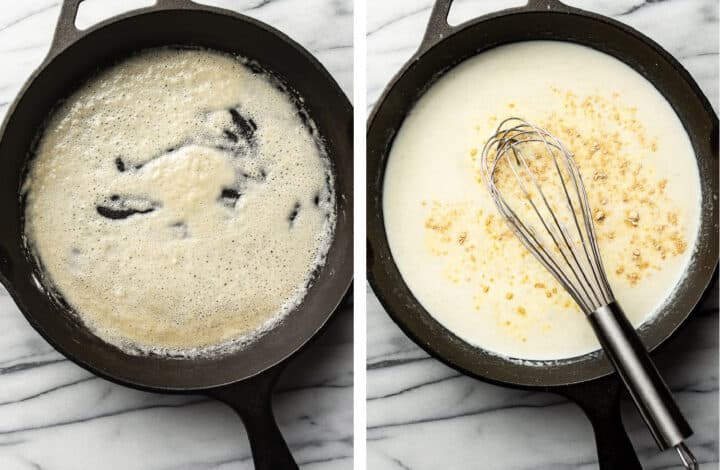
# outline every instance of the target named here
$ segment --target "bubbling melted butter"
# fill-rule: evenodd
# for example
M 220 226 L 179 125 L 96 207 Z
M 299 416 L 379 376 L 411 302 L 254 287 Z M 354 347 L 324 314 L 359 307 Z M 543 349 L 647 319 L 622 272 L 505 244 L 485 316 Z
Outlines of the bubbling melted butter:
M 275 81 L 246 67 L 240 59 L 218 52 L 161 48 L 147 50 L 99 73 L 58 107 L 41 138 L 22 191 L 26 195 L 25 232 L 28 245 L 42 265 L 44 279 L 63 297 L 94 334 L 128 352 L 193 356 L 227 352 L 242 346 L 274 326 L 303 299 L 314 272 L 323 264 L 333 236 L 335 223 L 333 177 L 312 122 L 304 124 L 294 103 Z

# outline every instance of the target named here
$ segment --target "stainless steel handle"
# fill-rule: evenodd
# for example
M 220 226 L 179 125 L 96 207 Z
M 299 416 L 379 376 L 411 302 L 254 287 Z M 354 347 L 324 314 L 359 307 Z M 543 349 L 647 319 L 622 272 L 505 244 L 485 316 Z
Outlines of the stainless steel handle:
M 687 468 L 696 469 L 698 464 L 683 441 L 693 434 L 692 430 L 683 416 L 668 387 L 657 370 L 641 340 L 617 303 L 613 302 L 591 313 L 588 318 L 605 352 L 615 368 L 659 447 L 663 450 L 672 447 L 676 448 Z

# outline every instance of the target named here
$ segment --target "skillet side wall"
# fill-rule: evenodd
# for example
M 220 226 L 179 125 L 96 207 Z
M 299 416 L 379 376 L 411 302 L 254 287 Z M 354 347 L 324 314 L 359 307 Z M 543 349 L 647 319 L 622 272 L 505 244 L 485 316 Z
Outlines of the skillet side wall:
M 254 20 L 239 15 L 197 10 L 168 10 L 129 15 L 94 28 L 45 65 L 23 92 L 7 121 L 0 147 L 0 212 L 7 223 L 0 227 L 0 275 L 14 299 L 29 321 L 51 344 L 80 365 L 111 380 L 139 388 L 163 390 L 192 390 L 227 384 L 256 374 L 276 364 L 297 350 L 324 325 L 347 290 L 352 276 L 352 109 L 348 100 L 324 68 L 306 52 L 286 37 Z M 326 262 L 301 306 L 286 318 L 282 325 L 240 352 L 214 359 L 176 360 L 158 357 L 128 356 L 92 335 L 76 321 L 67 321 L 68 315 L 45 295 L 32 280 L 33 272 L 22 243 L 22 210 L 17 194 L 28 151 L 36 134 L 52 107 L 98 69 L 134 51 L 149 47 L 174 44 L 195 45 L 237 53 L 257 61 L 280 77 L 304 99 L 304 106 L 319 128 L 334 167 L 338 213 L 335 237 Z
M 416 54 L 391 82 L 372 113 L 368 130 L 367 194 L 368 254 L 368 275 L 370 283 L 383 306 L 400 328 L 427 352 L 462 372 L 487 381 L 525 387 L 550 386 L 581 382 L 610 373 L 611 369 L 602 353 L 537 365 L 506 360 L 465 343 L 441 325 L 418 303 L 401 277 L 392 259 L 385 233 L 382 210 L 382 190 L 385 167 L 395 134 L 416 101 L 442 74 L 465 59 L 490 48 L 511 42 L 542 39 L 571 41 L 590 46 L 612 55 L 628 64 L 654 84 L 672 105 L 688 132 L 697 156 L 703 195 L 703 211 L 697 247 L 699 256 L 680 285 L 677 296 L 659 312 L 656 320 L 641 328 L 641 338 L 651 350 L 674 332 L 689 315 L 706 289 L 717 263 L 718 230 L 717 225 L 718 160 L 717 149 L 718 124 L 716 115 L 691 77 L 673 58 L 652 41 L 628 27 L 598 15 L 549 12 L 523 12 L 519 9 L 483 17 L 460 26 L 451 34 L 424 53 Z

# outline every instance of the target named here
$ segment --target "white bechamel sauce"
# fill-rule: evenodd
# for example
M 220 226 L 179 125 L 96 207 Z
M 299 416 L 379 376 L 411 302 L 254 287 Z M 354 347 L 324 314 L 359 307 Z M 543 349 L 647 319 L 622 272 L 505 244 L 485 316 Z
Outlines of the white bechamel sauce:
M 383 205 L 386 232 L 394 259 L 413 295 L 440 323 L 467 342 L 504 356 L 533 360 L 551 360 L 578 356 L 600 347 L 583 313 L 561 292 L 547 296 L 551 286 L 560 286 L 512 235 L 499 242 L 491 239 L 485 231 L 482 215 L 498 214 L 483 182 L 476 180 L 478 166 L 470 154 L 481 149 L 503 117 L 519 116 L 542 125 L 551 118 L 556 125 L 561 118 L 588 135 L 599 122 L 573 122 L 579 114 L 567 114 L 564 98 L 571 91 L 580 103 L 585 97 L 601 95 L 608 104 L 631 114 L 645 127 L 636 134 L 620 130 L 614 139 L 632 168 L 642 163 L 641 175 L 653 183 L 667 179 L 664 195 L 652 197 L 659 207 L 652 210 L 637 205 L 644 233 L 652 233 L 651 223 L 667 224 L 666 220 L 650 221 L 651 215 L 672 209 L 679 220 L 674 227 L 688 245 L 684 252 L 661 259 L 645 247 L 642 256 L 658 268 L 645 269 L 637 283 L 628 282 L 627 271 L 617 274 L 617 267 L 633 264 L 631 240 L 638 229 L 625 221 L 628 211 L 636 208 L 622 202 L 620 194 L 602 194 L 606 181 L 583 175 L 592 202 L 609 199 L 604 208 L 608 216 L 596 225 L 600 233 L 614 232 L 612 240 L 601 236 L 600 249 L 615 296 L 635 326 L 649 320 L 670 295 L 691 261 L 699 224 L 701 192 L 695 156 L 688 137 L 676 113 L 656 89 L 637 72 L 609 55 L 571 43 L 536 41 L 498 47 L 466 60 L 439 79 L 419 100 L 405 120 L 394 141 L 384 178 Z M 446 231 L 454 238 L 462 229 L 463 250 L 453 241 L 445 244 L 425 226 L 433 210 L 448 217 L 453 224 Z M 636 142 L 639 134 L 648 136 L 644 146 Z M 599 123 L 614 132 L 613 121 Z M 613 166 L 607 172 L 616 174 L 619 170 Z M 533 288 L 538 283 L 548 288 Z
M 101 338 L 129 352 L 188 356 L 226 352 L 249 342 L 275 325 L 303 299 L 314 270 L 323 264 L 335 227 L 333 176 L 314 129 L 303 124 L 293 100 L 265 74 L 254 73 L 237 58 L 210 50 L 149 49 L 99 73 L 61 104 L 50 119 L 40 141 L 22 192 L 26 194 L 26 239 L 42 265 L 44 278 L 69 304 L 90 329 Z M 98 207 L 141 210 L 120 220 L 102 216 Z

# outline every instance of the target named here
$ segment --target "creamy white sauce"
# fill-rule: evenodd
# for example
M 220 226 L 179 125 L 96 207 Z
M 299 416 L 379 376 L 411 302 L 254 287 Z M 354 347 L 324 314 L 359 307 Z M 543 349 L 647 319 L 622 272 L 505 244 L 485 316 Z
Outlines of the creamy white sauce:
M 23 189 L 26 196 L 25 231 L 28 243 L 42 265 L 44 279 L 64 298 L 89 328 L 103 339 L 131 353 L 154 353 L 189 356 L 230 351 L 248 342 L 275 325 L 303 299 L 314 270 L 321 266 L 331 242 L 335 224 L 333 178 L 312 122 L 305 126 L 291 97 L 265 74 L 255 73 L 235 57 L 213 51 L 162 49 L 147 50 L 97 74 L 57 108 L 44 131 Z
M 616 297 L 635 326 L 649 320 L 669 296 L 690 263 L 699 225 L 700 185 L 694 153 L 685 129 L 668 103 L 650 83 L 625 64 L 601 52 L 571 43 L 536 41 L 498 47 L 463 62 L 439 79 L 419 100 L 405 120 L 394 141 L 385 173 L 383 200 L 385 225 L 391 251 L 401 274 L 416 298 L 440 323 L 467 342 L 504 356 L 534 360 L 548 360 L 572 357 L 600 348 L 583 314 L 545 270 L 504 227 L 483 182 L 479 180 L 478 153 L 503 118 L 515 115 L 551 128 L 576 153 L 593 209 L 603 209 L 603 220 L 596 223 L 604 265 Z M 640 216 L 636 226 L 627 219 L 634 210 Z

